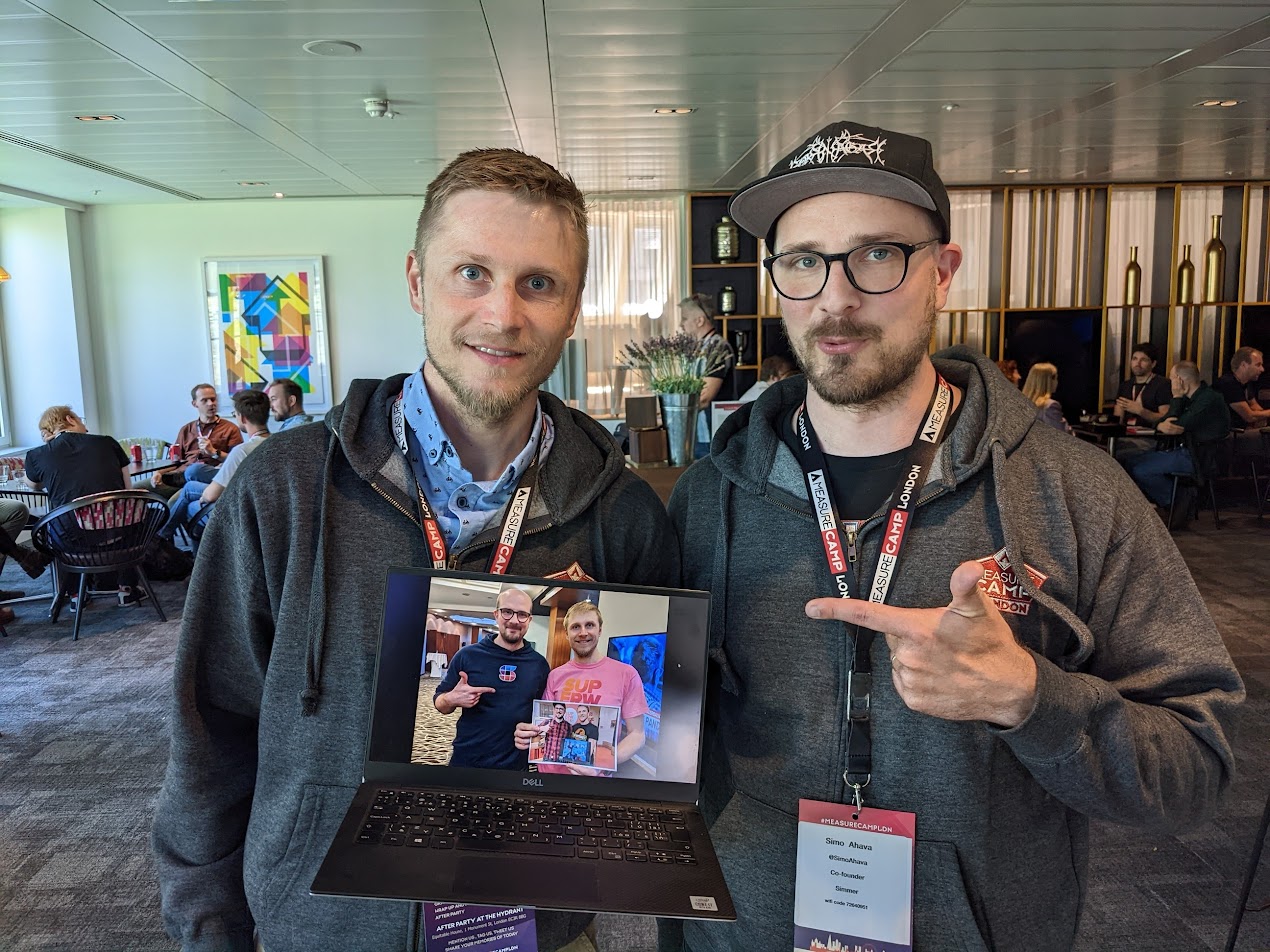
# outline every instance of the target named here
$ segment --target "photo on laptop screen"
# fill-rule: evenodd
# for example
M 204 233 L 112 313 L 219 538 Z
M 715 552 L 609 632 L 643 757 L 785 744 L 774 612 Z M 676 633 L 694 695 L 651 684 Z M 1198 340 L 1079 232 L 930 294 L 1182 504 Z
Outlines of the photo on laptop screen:
M 389 572 L 382 651 L 418 669 L 416 676 L 381 664 L 379 678 L 412 679 L 409 764 L 690 784 L 695 783 L 702 714 L 708 599 L 702 594 L 663 589 L 644 591 L 598 583 L 394 569 Z M 383 719 L 396 717 L 407 699 L 406 684 L 376 688 L 388 707 L 377 703 L 371 759 L 401 763 Z

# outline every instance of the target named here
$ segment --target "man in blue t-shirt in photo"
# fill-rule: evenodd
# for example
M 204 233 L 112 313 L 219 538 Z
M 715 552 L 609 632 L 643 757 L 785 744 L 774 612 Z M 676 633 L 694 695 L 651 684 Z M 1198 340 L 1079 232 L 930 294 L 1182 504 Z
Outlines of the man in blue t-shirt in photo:
M 508 586 L 497 597 L 494 613 L 499 633 L 459 649 L 434 695 L 433 705 L 444 716 L 460 710 L 450 762 L 450 766 L 528 770 L 527 751 L 514 747 L 514 726 L 531 718 L 533 701 L 542 697 L 550 667 L 545 658 L 524 640 L 532 617 L 532 601 L 526 591 Z

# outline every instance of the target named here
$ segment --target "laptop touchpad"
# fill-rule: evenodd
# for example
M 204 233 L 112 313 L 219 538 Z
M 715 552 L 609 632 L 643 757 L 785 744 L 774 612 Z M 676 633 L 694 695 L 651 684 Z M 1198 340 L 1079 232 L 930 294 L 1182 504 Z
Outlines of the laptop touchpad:
M 591 864 L 551 858 L 528 857 L 512 855 L 493 856 L 463 856 L 457 865 L 455 876 L 455 891 L 460 894 L 496 894 L 504 891 L 524 895 L 536 883 L 550 883 L 550 894 L 568 896 L 572 902 L 598 899 L 597 878 Z

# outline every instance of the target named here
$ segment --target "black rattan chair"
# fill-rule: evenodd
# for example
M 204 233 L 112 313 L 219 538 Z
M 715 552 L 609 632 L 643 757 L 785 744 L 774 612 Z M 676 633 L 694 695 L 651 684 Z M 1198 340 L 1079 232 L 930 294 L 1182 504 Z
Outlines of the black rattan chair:
M 82 497 L 51 511 L 37 523 L 32 533 L 34 546 L 55 558 L 60 568 L 71 574 L 79 575 L 78 601 L 73 640 L 77 640 L 86 603 L 87 582 L 89 575 L 135 568 L 161 621 L 167 620 L 142 565 L 147 546 L 168 517 L 167 503 L 159 495 L 140 490 L 121 490 Z
M 1219 454 L 1227 438 L 1206 442 L 1195 441 L 1190 433 L 1185 433 L 1185 444 L 1192 460 L 1192 470 L 1188 472 L 1174 472 L 1169 474 L 1174 480 L 1169 504 L 1168 525 L 1170 529 L 1177 527 L 1175 520 L 1175 508 L 1177 504 L 1179 485 L 1196 490 L 1195 503 L 1199 501 L 1200 495 L 1206 491 L 1213 511 L 1215 527 L 1220 527 L 1220 518 L 1215 489 L 1215 482 L 1219 466 Z M 1188 512 L 1182 515 L 1185 521 L 1189 521 L 1192 513 Z

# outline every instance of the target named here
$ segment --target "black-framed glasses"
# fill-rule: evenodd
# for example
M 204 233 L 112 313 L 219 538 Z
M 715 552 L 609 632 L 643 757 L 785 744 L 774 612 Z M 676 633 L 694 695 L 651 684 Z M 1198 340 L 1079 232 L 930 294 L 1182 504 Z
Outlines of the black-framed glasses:
M 501 607 L 496 610 L 504 620 L 509 621 L 513 618 L 522 623 L 528 622 L 531 616 L 530 612 L 514 610 L 507 608 Z
M 884 294 L 895 290 L 905 281 L 911 256 L 919 250 L 938 241 L 937 237 L 914 244 L 895 242 L 873 242 L 836 254 L 825 254 L 814 251 L 789 251 L 769 256 L 763 260 L 776 290 L 782 297 L 793 300 L 807 300 L 818 296 L 826 285 L 832 263 L 841 261 L 848 280 L 860 292 L 868 294 Z

